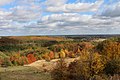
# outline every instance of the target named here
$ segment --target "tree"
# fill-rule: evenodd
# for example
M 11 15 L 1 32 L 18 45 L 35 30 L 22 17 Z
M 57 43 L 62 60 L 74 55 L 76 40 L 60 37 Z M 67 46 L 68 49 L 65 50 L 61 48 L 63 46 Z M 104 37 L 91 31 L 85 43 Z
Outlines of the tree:
M 46 61 L 50 61 L 50 56 L 49 58 L 48 53 L 45 53 L 43 56 L 43 57 Z
M 55 59 L 58 59 L 60 57 L 59 54 L 60 53 L 55 53 L 54 56 L 55 54 Z
M 29 54 L 27 55 L 28 63 L 31 63 L 36 61 L 36 57 L 35 59 L 34 54 Z
M 90 76 L 98 75 L 96 74 L 102 73 L 102 72 L 104 68 L 104 66 L 106 62 L 103 61 L 103 56 L 97 53 L 93 52 L 92 52 L 85 51 L 81 53 L 80 57 L 80 61 L 82 61 L 84 63 L 89 64 L 86 66 L 88 66 L 90 74 L 92 75 Z
M 66 55 L 63 49 L 61 49 L 60 54 L 60 58 L 65 58 L 66 56 Z
M 69 52 L 66 48 L 64 51 L 66 55 L 67 58 L 69 56 Z
M 104 68 L 104 62 L 102 61 L 102 57 L 101 55 L 97 53 L 93 53 L 85 51 L 83 52 L 82 52 L 80 57 L 79 60 L 74 60 L 76 61 L 72 62 L 68 65 L 62 64 L 65 63 L 64 60 L 60 60 L 63 62 L 58 63 L 56 67 L 52 72 L 52 74 L 53 80 L 91 80 L 89 79 L 94 78 L 95 75 L 99 75 L 101 72 L 102 74 L 102 72 Z
M 67 65 L 64 60 L 64 59 L 61 58 L 57 63 L 56 68 L 55 66 L 54 70 L 51 71 L 51 76 L 53 80 L 68 80 L 67 77 L 66 72 L 67 74 Z
M 50 58 L 50 59 L 54 59 L 54 54 L 52 50 L 48 55 Z
M 108 40 L 104 41 L 98 44 L 96 48 L 97 50 L 100 54 L 105 56 L 107 60 L 119 59 L 120 55 L 120 43 L 119 42 L 109 41 L 111 40 Z
M 112 75 L 113 76 L 115 74 L 119 74 L 120 72 L 120 59 L 118 60 L 112 60 L 107 62 L 105 66 L 104 71 L 107 75 Z
M 12 64 L 10 60 L 9 61 L 9 57 L 5 57 L 7 58 L 4 58 L 4 62 L 2 64 L 3 68 L 4 67 L 12 66 Z

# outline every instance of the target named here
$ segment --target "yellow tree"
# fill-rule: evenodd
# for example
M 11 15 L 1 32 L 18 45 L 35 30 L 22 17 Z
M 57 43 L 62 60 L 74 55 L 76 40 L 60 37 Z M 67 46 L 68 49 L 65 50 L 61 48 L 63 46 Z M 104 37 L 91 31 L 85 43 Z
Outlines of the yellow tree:
M 60 51 L 60 58 L 65 58 L 66 56 L 66 55 L 63 49 Z
M 64 51 L 67 57 L 68 57 L 69 53 L 69 52 L 66 48 Z
M 120 43 L 118 42 L 111 41 L 107 40 L 109 41 L 105 41 L 103 42 L 98 44 L 97 49 L 99 53 L 105 56 L 108 61 L 115 59 L 119 59 L 120 55 Z
M 94 53 L 92 53 L 88 51 L 84 50 L 84 52 L 83 50 L 80 57 L 80 61 L 83 63 L 86 63 L 88 65 L 85 67 L 89 67 L 86 69 L 89 69 L 90 75 L 92 76 L 99 73 L 103 71 L 105 63 L 104 61 L 103 63 L 102 55 L 101 55 L 97 53 L 92 52 Z

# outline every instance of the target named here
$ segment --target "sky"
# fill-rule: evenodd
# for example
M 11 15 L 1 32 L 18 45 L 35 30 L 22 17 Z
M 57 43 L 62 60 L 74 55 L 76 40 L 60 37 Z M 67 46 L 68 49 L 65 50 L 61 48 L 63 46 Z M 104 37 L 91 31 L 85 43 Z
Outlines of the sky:
M 90 34 L 120 34 L 120 0 L 0 0 L 0 36 L 11 36 L 30 35 L 71 35 Z

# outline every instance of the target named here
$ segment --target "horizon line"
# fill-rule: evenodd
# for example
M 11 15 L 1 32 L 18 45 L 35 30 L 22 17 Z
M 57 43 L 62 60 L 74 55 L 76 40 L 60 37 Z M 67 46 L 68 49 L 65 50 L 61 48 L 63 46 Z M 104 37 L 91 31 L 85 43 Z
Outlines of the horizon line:
M 36 35 L 33 34 L 29 35 L 0 35 L 0 37 L 4 37 L 17 36 L 97 36 L 101 35 L 102 36 L 107 35 L 116 36 L 114 35 L 119 36 L 120 36 L 120 34 L 113 34 L 109 33 L 111 34 L 53 34 L 47 35 L 49 34 L 46 35 L 42 34 L 38 35 L 40 34 Z

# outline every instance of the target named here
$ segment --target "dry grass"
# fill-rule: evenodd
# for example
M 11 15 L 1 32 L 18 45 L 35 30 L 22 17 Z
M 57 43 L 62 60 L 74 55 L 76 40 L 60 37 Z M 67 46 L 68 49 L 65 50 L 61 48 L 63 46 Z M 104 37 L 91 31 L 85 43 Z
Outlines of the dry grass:
M 17 66 L 19 67 L 12 67 L 4 68 L 0 68 L 0 80 L 51 80 L 50 74 L 46 72 L 42 72 L 37 69 L 29 67 Z

